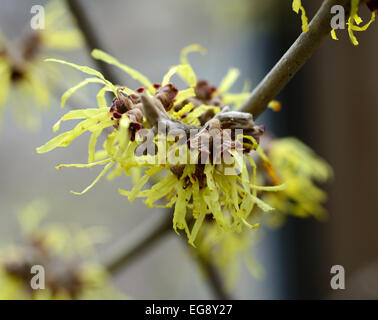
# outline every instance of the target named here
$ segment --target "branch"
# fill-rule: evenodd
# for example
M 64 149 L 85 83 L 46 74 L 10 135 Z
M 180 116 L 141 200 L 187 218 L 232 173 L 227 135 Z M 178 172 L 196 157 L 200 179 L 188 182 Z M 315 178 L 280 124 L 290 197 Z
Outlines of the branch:
M 169 215 L 156 227 L 149 231 L 146 235 L 134 242 L 135 244 L 130 245 L 130 238 L 134 238 L 132 236 L 128 235 L 122 238 L 118 244 L 110 248 L 105 258 L 103 259 L 105 268 L 112 274 L 116 274 L 124 269 L 131 264 L 144 253 L 155 246 L 166 236 L 172 231 L 172 212 L 169 212 Z M 220 276 L 216 267 L 192 247 L 189 248 L 185 237 L 181 237 L 186 248 L 188 248 L 201 269 L 205 273 L 206 279 L 209 283 L 209 286 L 214 295 L 217 299 L 226 300 L 232 299 L 225 290 Z M 142 227 L 135 230 L 135 234 L 140 238 L 140 234 L 145 234 L 145 226 Z
M 222 279 L 216 266 L 207 259 L 196 249 L 191 247 L 190 249 L 198 264 L 198 265 L 204 272 L 210 288 L 212 290 L 213 294 L 217 299 L 222 300 L 231 300 L 232 298 L 226 291 L 224 287 Z M 186 240 L 185 242 L 186 246 L 187 244 Z
M 169 214 L 159 225 L 152 230 L 147 232 L 147 234 L 142 239 L 138 239 L 134 245 L 130 245 L 130 234 L 122 238 L 118 245 L 114 246 L 110 248 L 105 259 L 104 265 L 106 269 L 110 272 L 114 274 L 119 272 L 123 268 L 127 265 L 129 265 L 134 261 L 144 252 L 154 246 L 158 244 L 168 232 L 172 230 L 172 218 Z M 138 228 L 135 232 L 138 237 L 138 234 L 145 234 L 145 230 L 139 230 L 142 228 Z
M 96 49 L 105 49 L 95 32 L 93 26 L 88 18 L 86 10 L 82 5 L 79 0 L 66 0 L 67 5 L 75 19 L 78 26 L 84 36 L 89 51 Z M 108 80 L 114 84 L 120 84 L 121 82 L 109 66 L 109 65 L 99 60 L 95 60 L 96 65 L 103 75 Z
M 254 90 L 246 101 L 241 105 L 240 111 L 252 113 L 255 119 L 266 109 L 269 102 L 275 98 L 309 59 L 322 42 L 324 38 L 328 36 L 331 30 L 330 22 L 332 17 L 331 10 L 332 6 L 336 5 L 340 5 L 344 7 L 346 15 L 349 16 L 351 0 L 325 0 L 313 19 L 309 26 L 309 31 L 301 34 L 298 38 L 285 54 Z M 367 1 L 361 0 L 361 4 Z

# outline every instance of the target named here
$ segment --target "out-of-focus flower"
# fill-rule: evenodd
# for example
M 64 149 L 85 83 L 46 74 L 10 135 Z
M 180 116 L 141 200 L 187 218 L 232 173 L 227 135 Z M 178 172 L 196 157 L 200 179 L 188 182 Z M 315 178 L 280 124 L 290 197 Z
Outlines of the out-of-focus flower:
M 48 106 L 50 102 L 51 88 L 60 77 L 58 69 L 43 63 L 43 55 L 49 50 L 59 51 L 76 49 L 80 47 L 82 43 L 82 38 L 80 32 L 72 27 L 72 18 L 68 15 L 62 1 L 53 0 L 46 7 L 45 29 L 39 30 L 30 30 L 15 43 L 8 42 L 4 36 L 0 36 L 0 113 L 2 113 L 7 106 L 13 111 L 15 118 L 21 127 L 26 127 L 32 129 L 37 128 L 39 124 L 38 109 L 42 109 Z
M 57 224 L 45 224 L 41 222 L 47 212 L 46 202 L 42 200 L 35 200 L 22 210 L 19 216 L 23 234 L 22 242 L 0 249 L 0 299 L 105 299 L 124 298 L 122 294 L 116 291 L 110 284 L 110 278 L 105 269 L 96 262 L 93 245 L 103 239 L 104 232 L 102 228 L 92 228 L 84 229 L 76 227 L 71 229 Z M 44 270 L 44 289 L 36 289 L 31 287 L 31 280 L 34 275 L 31 271 L 33 266 L 42 266 Z
M 322 205 L 326 198 L 326 193 L 318 187 L 318 184 L 324 183 L 332 177 L 332 169 L 325 161 L 316 155 L 314 151 L 295 138 L 287 138 L 275 139 L 264 136 L 261 140 L 260 147 L 266 151 L 267 157 L 262 153 L 259 159 L 254 155 L 257 165 L 261 167 L 255 179 L 259 185 L 274 185 L 281 181 L 287 187 L 275 192 L 258 192 L 257 196 L 276 210 L 258 216 L 257 211 L 261 209 L 257 205 L 251 215 L 253 222 L 261 221 L 272 227 L 280 227 L 285 221 L 288 214 L 303 218 L 313 216 L 320 220 L 324 220 L 327 216 L 326 212 Z M 263 274 L 263 269 L 253 255 L 253 249 L 262 236 L 261 230 L 254 232 L 249 232 L 245 226 L 237 232 L 229 232 L 223 229 L 207 216 L 197 237 L 196 246 L 200 254 L 219 269 L 228 289 L 232 289 L 237 281 L 240 267 L 243 261 L 251 274 L 259 279 Z
M 264 271 L 253 254 L 254 249 L 260 240 L 262 235 L 262 231 L 250 232 L 245 227 L 241 233 L 227 232 L 223 230 L 210 220 L 205 220 L 203 227 L 199 233 L 197 244 L 198 253 L 215 266 L 220 272 L 225 282 L 225 289 L 232 290 L 238 280 L 243 263 L 252 275 L 260 280 L 264 275 Z
M 272 14 L 272 7 L 278 3 L 274 0 L 266 0 L 262 1 L 258 0 L 234 0 L 232 3 L 227 0 L 211 0 L 201 3 L 201 9 L 208 18 L 213 20 L 212 22 L 216 27 L 217 30 L 221 30 L 222 34 L 235 30 L 241 30 L 245 31 L 246 29 L 251 30 L 253 26 L 264 20 L 268 16 Z
M 95 181 L 80 194 L 87 191 L 113 168 L 112 176 L 125 172 L 126 176 L 139 167 L 148 169 L 142 178 L 136 179 L 134 188 L 130 191 L 119 190 L 132 201 L 137 197 L 146 198 L 145 202 L 149 206 L 174 206 L 173 226 L 176 231 L 184 229 L 192 245 L 206 216 L 211 215 L 219 226 L 228 231 L 239 231 L 243 226 L 254 227 L 247 222 L 250 214 L 255 204 L 265 211 L 274 209 L 257 197 L 257 191 L 275 191 L 283 189 L 282 185 L 265 187 L 255 185 L 256 165 L 250 154 L 256 152 L 264 154 L 258 144 L 259 138 L 264 133 L 264 128 L 255 124 L 250 114 L 234 111 L 224 106 L 223 101 L 236 102 L 240 101 L 240 97 L 228 96 L 227 92 L 240 72 L 232 68 L 216 90 L 205 81 L 198 81 L 196 76 L 186 57 L 187 53 L 192 51 L 203 50 L 200 46 L 195 45 L 184 48 L 181 59 L 181 65 L 172 66 L 159 84 L 154 84 L 140 73 L 105 53 L 99 50 L 94 50 L 92 56 L 105 62 L 119 67 L 132 77 L 142 83 L 143 87 L 135 90 L 113 85 L 94 69 L 58 60 L 51 61 L 69 65 L 94 77 L 84 80 L 63 94 L 62 105 L 78 89 L 91 82 L 99 83 L 103 86 L 97 95 L 99 108 L 70 111 L 54 126 L 54 130 L 58 129 L 61 121 L 71 119 L 84 119 L 74 129 L 61 134 L 36 150 L 40 153 L 47 152 L 57 147 L 66 147 L 77 137 L 86 131 L 92 132 L 89 147 L 89 159 L 88 164 L 61 165 L 57 168 L 74 166 L 81 167 L 105 166 Z M 104 143 L 104 150 L 95 153 L 97 139 L 105 127 L 114 127 L 113 132 L 108 135 Z M 186 82 L 189 88 L 179 91 L 170 81 L 176 73 Z M 149 189 L 142 190 L 150 178 L 159 174 L 161 179 Z M 107 91 L 112 92 L 115 98 L 110 108 L 106 107 L 105 95 Z M 154 203 L 163 198 L 168 202 L 162 205 Z M 248 165 L 253 168 L 252 179 L 248 173 Z M 215 111 L 212 115 L 202 116 L 209 110 Z
M 360 0 L 351 0 L 351 10 L 349 15 L 347 25 L 348 23 L 348 31 L 350 39 L 353 45 L 358 45 L 359 43 L 354 33 L 356 31 L 366 31 L 370 24 L 375 21 L 377 7 L 373 4 L 375 0 L 367 3 L 372 12 L 371 18 L 369 22 L 363 26 L 359 26 L 362 22 L 362 18 L 358 15 L 358 11 L 360 4 Z M 302 32 L 308 32 L 309 29 L 307 16 L 301 0 L 293 0 L 292 5 L 293 10 L 298 14 L 301 10 L 302 28 Z M 334 40 L 338 40 L 335 29 L 331 29 L 331 35 Z
M 312 216 L 320 220 L 327 219 L 327 214 L 322 204 L 327 198 L 326 193 L 318 187 L 318 184 L 324 183 L 331 178 L 333 174 L 330 165 L 324 160 L 316 155 L 314 151 L 295 138 L 279 138 L 268 142 L 265 148 L 268 156 L 281 181 L 285 183 L 287 187 L 283 190 L 275 193 L 267 193 L 263 194 L 262 199 L 277 210 L 273 214 L 265 215 L 270 225 L 277 226 L 282 225 L 287 215 L 293 215 L 297 217 L 306 218 Z M 259 179 L 267 179 L 261 177 Z

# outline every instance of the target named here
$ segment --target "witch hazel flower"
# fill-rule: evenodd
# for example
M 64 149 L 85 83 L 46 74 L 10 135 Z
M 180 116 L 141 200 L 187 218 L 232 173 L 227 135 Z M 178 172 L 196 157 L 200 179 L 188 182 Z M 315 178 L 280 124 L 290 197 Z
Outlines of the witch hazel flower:
M 195 245 L 195 239 L 206 217 L 211 217 L 225 232 L 239 232 L 245 227 L 254 228 L 258 225 L 247 222 L 253 209 L 256 205 L 264 211 L 269 211 L 274 209 L 257 196 L 258 191 L 275 192 L 284 188 L 281 184 L 266 187 L 256 185 L 256 164 L 251 155 L 253 152 L 266 157 L 259 146 L 259 138 L 264 132 L 264 127 L 255 124 L 252 115 L 232 110 L 222 102 L 239 73 L 235 69 L 231 69 L 217 89 L 202 80 L 198 81 L 196 76 L 186 57 L 188 52 L 202 50 L 197 44 L 184 49 L 181 58 L 182 64 L 171 67 L 160 83 L 153 83 L 140 73 L 100 50 L 93 50 L 92 57 L 116 66 L 141 83 L 142 87 L 132 90 L 124 86 L 114 85 L 104 78 L 101 73 L 91 68 L 53 59 L 47 61 L 68 65 L 91 76 L 65 92 L 62 97 L 62 107 L 77 90 L 90 83 L 97 83 L 102 86 L 97 95 L 98 108 L 71 110 L 54 125 L 54 131 L 58 131 L 61 121 L 82 119 L 74 128 L 59 135 L 37 149 L 38 153 L 45 153 L 59 147 L 65 147 L 87 130 L 91 133 L 88 150 L 88 164 L 63 164 L 56 168 L 77 167 L 88 168 L 99 165 L 104 166 L 101 172 L 92 183 L 79 194 L 87 192 L 105 175 L 111 178 L 122 174 L 134 176 L 134 187 L 131 191 L 120 190 L 131 202 L 138 198 L 145 198 L 144 202 L 150 207 L 174 207 L 173 220 L 173 228 L 177 233 L 184 229 L 190 244 Z M 103 150 L 96 151 L 97 140 L 106 128 L 112 128 L 112 132 L 107 135 L 103 144 Z M 180 90 L 170 80 L 176 74 L 187 83 L 188 88 Z M 112 104 L 108 107 L 105 98 L 105 92 L 110 92 L 114 97 Z M 215 111 L 212 115 L 202 116 L 209 110 Z M 229 100 L 239 101 L 233 96 Z M 248 174 L 249 169 L 253 172 L 252 176 Z M 147 188 L 147 182 L 153 185 Z
M 8 41 L 4 35 L 0 32 L 0 114 L 8 108 L 12 110 L 15 120 L 19 123 L 22 128 L 34 129 L 39 126 L 39 120 L 38 113 L 43 109 L 47 108 L 51 103 L 51 88 L 59 87 L 58 79 L 60 70 L 54 66 L 45 64 L 42 59 L 47 52 L 55 51 L 62 52 L 80 48 L 83 42 L 81 33 L 74 26 L 74 22 L 61 1 L 53 0 L 46 5 L 46 27 L 42 30 L 32 30 L 25 33 L 16 41 Z
M 240 70 L 231 67 L 227 73 L 221 81 L 218 87 L 211 84 L 206 80 L 198 79 L 188 59 L 187 55 L 192 52 L 199 52 L 204 55 L 207 51 L 201 46 L 197 44 L 193 44 L 184 48 L 181 53 L 181 67 L 177 66 L 171 68 L 171 70 L 177 69 L 177 74 L 186 82 L 188 86 L 194 89 L 194 95 L 186 99 L 181 103 L 177 103 L 174 109 L 170 111 L 170 115 L 174 118 L 188 124 L 199 125 L 203 125 L 226 106 L 236 110 L 249 95 L 249 88 L 247 81 L 242 93 L 234 93 L 228 92 L 240 75 Z
M 256 248 L 263 236 L 263 230 L 256 230 L 250 233 L 248 228 L 244 228 L 242 232 L 238 233 L 234 232 L 226 232 L 210 219 L 206 219 L 197 237 L 197 249 L 195 254 L 201 255 L 203 259 L 214 265 L 219 271 L 222 276 L 224 286 L 227 291 L 233 290 L 240 279 L 241 269 L 244 265 L 251 275 L 257 279 L 264 278 L 264 270 L 255 256 Z
M 35 199 L 21 210 L 18 216 L 22 233 L 22 240 L 0 248 L 0 282 L 1 286 L 0 299 L 22 299 L 29 300 L 52 299 L 56 300 L 67 299 L 98 299 L 105 296 L 113 299 L 125 297 L 113 287 L 110 281 L 110 276 L 103 266 L 97 262 L 95 251 L 95 244 L 102 242 L 107 233 L 103 228 L 93 227 L 84 229 L 77 226 L 71 228 L 63 225 L 43 222 L 48 212 L 48 203 L 42 199 Z M 45 272 L 44 277 L 44 290 L 35 290 L 31 286 L 32 270 L 33 266 L 41 266 Z

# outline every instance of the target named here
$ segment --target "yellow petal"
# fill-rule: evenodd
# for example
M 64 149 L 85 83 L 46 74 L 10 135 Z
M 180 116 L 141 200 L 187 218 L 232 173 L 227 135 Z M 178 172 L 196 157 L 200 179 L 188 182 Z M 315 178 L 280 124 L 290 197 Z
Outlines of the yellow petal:
M 65 104 L 68 99 L 79 89 L 90 83 L 104 83 L 103 80 L 102 80 L 98 78 L 88 78 L 86 79 L 85 79 L 73 87 L 64 92 L 61 98 L 61 107 L 64 107 Z
M 57 166 L 56 167 L 57 170 L 59 170 L 62 168 L 68 168 L 72 167 L 79 168 L 91 168 L 98 165 L 102 165 L 106 164 L 112 160 L 108 158 L 109 159 L 105 159 L 95 162 L 94 162 L 87 164 L 61 164 Z
M 71 30 L 57 31 L 53 31 L 45 30 L 42 34 L 43 38 L 43 43 L 46 47 L 50 49 L 65 50 L 70 50 L 78 48 L 83 45 L 83 36 L 78 30 L 72 29 Z
M 111 169 L 114 164 L 114 162 L 109 162 L 111 163 L 108 163 L 96 178 L 90 185 L 81 192 L 78 192 L 72 191 L 70 192 L 76 195 L 81 195 L 85 193 L 91 189 L 107 172 Z
M 336 34 L 336 32 L 333 28 L 331 31 L 331 35 L 332 39 L 337 40 L 338 40 L 338 38 Z
M 72 63 L 67 62 L 62 60 L 57 59 L 53 59 L 49 58 L 51 59 L 45 59 L 46 62 L 53 62 L 62 64 L 70 66 L 84 73 L 95 76 L 101 79 L 106 83 L 110 83 L 111 82 L 107 81 L 101 73 L 94 69 L 86 66 L 82 66 Z
M 195 73 L 191 66 L 188 64 L 183 64 L 185 65 L 180 65 L 177 70 L 178 75 L 186 82 L 189 87 L 194 87 L 197 83 L 197 78 Z
M 11 79 L 10 78 L 11 76 L 9 68 L 6 62 L 2 63 L 1 64 L 1 59 L 0 62 L 0 110 L 2 105 L 4 105 L 7 100 L 10 88 L 10 83 Z
M 187 58 L 187 55 L 192 52 L 199 52 L 203 55 L 207 53 L 206 49 L 200 45 L 198 44 L 193 44 L 186 47 L 181 50 L 181 64 L 186 65 L 184 64 L 189 64 L 189 62 Z
M 292 5 L 292 10 L 298 14 L 300 10 L 302 12 L 301 16 L 302 24 L 302 31 L 304 32 L 308 32 L 309 29 L 308 24 L 308 19 L 304 8 L 302 5 L 301 0 L 293 0 Z
M 100 129 L 93 132 L 90 139 L 88 149 L 88 163 L 91 163 L 95 161 L 95 149 L 97 142 L 98 138 L 102 132 L 103 130 L 101 127 Z
M 154 92 L 154 89 L 152 84 L 148 79 L 148 78 L 143 75 L 139 72 L 132 68 L 124 64 L 120 63 L 117 59 L 102 51 L 97 49 L 96 49 L 92 51 L 92 57 L 94 58 L 116 66 L 122 69 L 134 79 L 140 82 L 150 91 Z
M 187 88 L 189 89 L 181 90 L 180 90 L 175 99 L 175 103 L 174 104 L 176 105 L 181 103 L 185 100 L 191 97 L 193 97 L 195 96 L 195 92 L 193 88 Z
M 107 103 L 106 98 L 105 96 L 106 92 L 112 92 L 112 90 L 107 87 L 104 87 L 97 93 L 96 97 L 99 108 L 105 108 L 107 107 Z
M 217 94 L 221 94 L 228 91 L 235 82 L 238 77 L 239 77 L 240 73 L 240 71 L 239 70 L 235 68 L 231 68 L 226 75 L 222 80 L 217 90 Z
M 102 110 L 91 108 L 87 108 L 89 109 L 85 109 L 73 110 L 64 115 L 61 119 L 57 121 L 53 127 L 53 131 L 55 132 L 59 130 L 61 122 L 63 121 L 70 120 L 74 120 L 86 118 L 89 118 L 100 115 L 104 115 L 108 112 L 107 108 L 100 109 Z

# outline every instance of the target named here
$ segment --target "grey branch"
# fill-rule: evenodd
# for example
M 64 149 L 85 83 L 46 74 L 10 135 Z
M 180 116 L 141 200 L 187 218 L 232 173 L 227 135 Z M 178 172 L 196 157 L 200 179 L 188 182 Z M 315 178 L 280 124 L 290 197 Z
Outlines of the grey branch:
M 223 281 L 216 266 L 204 256 L 195 248 L 188 248 L 191 250 L 194 257 L 197 261 L 198 267 L 200 267 L 204 273 L 209 284 L 213 294 L 217 299 L 224 300 L 231 300 L 232 298 L 227 292 L 224 287 Z
M 110 248 L 103 259 L 106 269 L 110 272 L 114 274 L 122 271 L 125 266 L 128 265 L 134 261 L 146 251 L 155 245 L 165 237 L 172 228 L 171 212 L 167 210 L 166 214 L 168 214 L 161 223 L 148 230 L 146 235 L 144 235 L 146 232 L 145 227 L 141 228 L 137 228 L 137 237 L 140 238 L 135 243 L 131 243 L 130 237 L 129 233 L 126 237 L 122 238 L 118 244 Z M 142 239 L 139 233 L 143 235 Z

